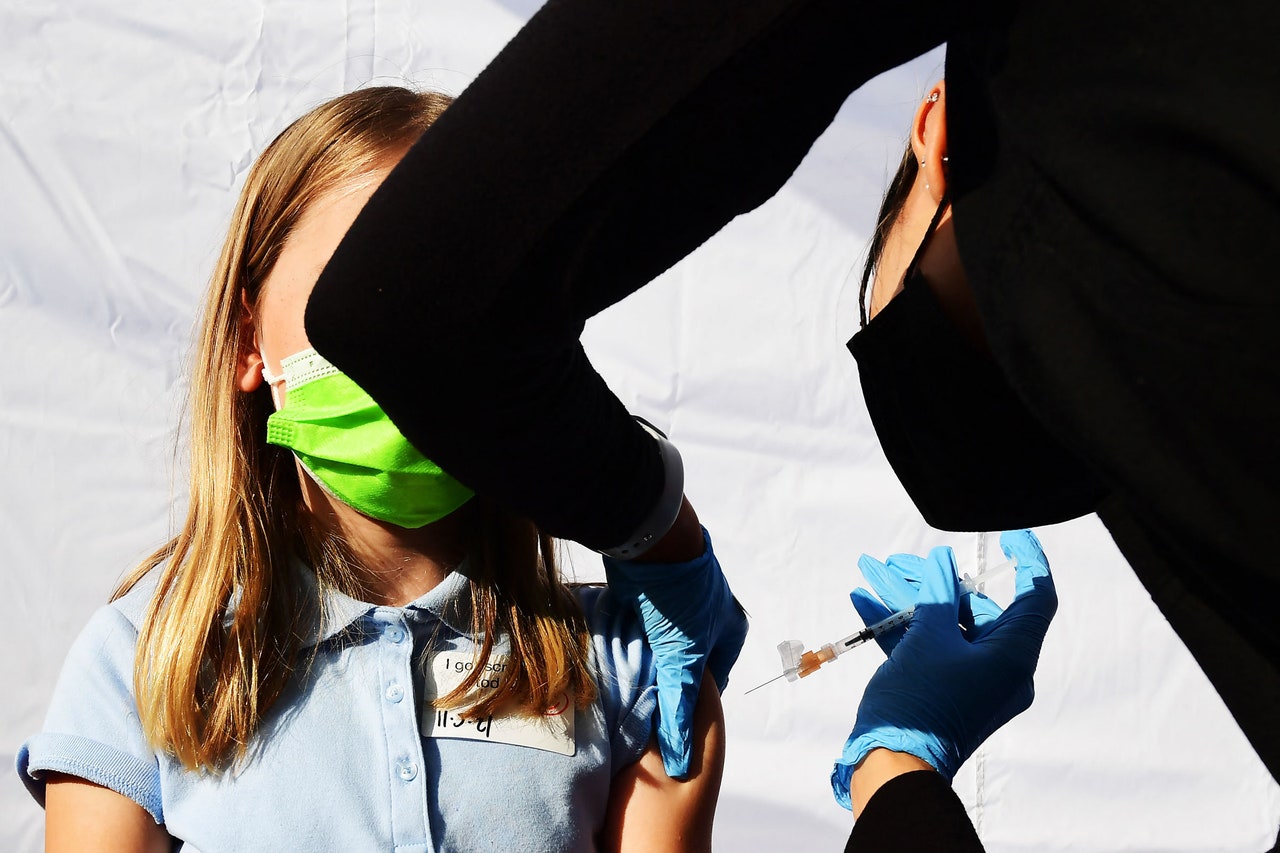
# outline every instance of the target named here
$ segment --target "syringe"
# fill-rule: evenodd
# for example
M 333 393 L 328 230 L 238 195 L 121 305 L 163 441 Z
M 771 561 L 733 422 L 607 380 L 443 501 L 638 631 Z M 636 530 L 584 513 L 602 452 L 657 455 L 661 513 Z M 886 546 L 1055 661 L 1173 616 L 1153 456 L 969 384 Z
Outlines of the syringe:
M 810 651 L 805 651 L 803 643 L 793 640 L 785 640 L 777 646 L 783 667 L 783 673 L 747 691 L 749 693 L 784 677 L 790 683 L 806 677 L 850 650 L 894 629 L 907 625 L 914 615 L 914 607 L 897 612 L 853 634 Z M 982 592 L 982 586 L 996 576 L 1016 567 L 1015 561 L 1008 560 L 974 576 L 965 573 L 959 585 L 968 593 Z

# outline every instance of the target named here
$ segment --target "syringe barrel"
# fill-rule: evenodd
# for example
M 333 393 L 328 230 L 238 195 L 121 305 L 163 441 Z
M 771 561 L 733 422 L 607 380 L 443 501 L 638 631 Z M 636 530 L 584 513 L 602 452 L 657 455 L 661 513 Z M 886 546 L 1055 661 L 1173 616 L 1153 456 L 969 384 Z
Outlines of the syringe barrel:
M 914 615 L 914 607 L 912 607 L 895 613 L 876 623 L 868 627 L 868 631 L 875 637 L 899 627 L 904 626 L 910 622 Z

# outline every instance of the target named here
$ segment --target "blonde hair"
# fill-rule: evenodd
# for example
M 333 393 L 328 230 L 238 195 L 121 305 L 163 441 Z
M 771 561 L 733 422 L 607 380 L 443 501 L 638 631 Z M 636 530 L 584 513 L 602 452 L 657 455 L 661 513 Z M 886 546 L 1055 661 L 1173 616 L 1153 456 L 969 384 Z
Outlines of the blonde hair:
M 349 553 L 337 535 L 314 522 L 304 508 L 292 454 L 265 442 L 266 420 L 272 409 L 269 393 L 241 393 L 235 381 L 240 352 L 251 345 L 243 306 L 254 306 L 284 244 L 309 206 L 326 192 L 373 170 L 390 153 L 415 141 L 450 105 L 448 96 L 393 87 L 362 89 L 326 102 L 295 121 L 270 144 L 250 170 L 210 284 L 194 356 L 190 393 L 190 502 L 180 533 L 142 562 L 112 595 L 119 598 L 149 572 L 159 571 L 157 586 L 140 632 L 133 684 L 141 722 L 150 741 L 189 768 L 216 770 L 245 755 L 256 731 L 297 669 L 319 600 L 305 597 L 295 577 L 295 554 L 303 557 L 315 571 L 321 596 L 328 588 L 359 596 L 362 586 Z M 472 628 L 479 641 L 477 659 L 488 660 L 496 636 L 510 637 L 512 677 L 468 712 L 482 716 L 513 703 L 542 711 L 568 690 L 584 705 L 596 695 L 587 664 L 589 639 L 579 607 L 558 576 L 551 538 L 477 497 L 467 550 L 472 582 Z M 456 708 L 476 689 L 482 667 L 476 667 L 470 677 L 436 704 Z

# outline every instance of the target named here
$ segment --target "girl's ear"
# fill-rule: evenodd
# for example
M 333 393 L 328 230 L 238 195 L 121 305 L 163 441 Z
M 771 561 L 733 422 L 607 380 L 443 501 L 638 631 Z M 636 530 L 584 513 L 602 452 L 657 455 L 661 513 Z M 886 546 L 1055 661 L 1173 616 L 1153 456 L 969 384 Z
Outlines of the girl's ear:
M 262 369 L 263 361 L 257 345 L 256 330 L 252 310 L 243 289 L 240 297 L 241 307 L 240 330 L 240 350 L 237 357 L 236 376 L 237 387 L 243 392 L 249 393 L 257 390 L 263 383 Z
M 940 203 L 947 191 L 947 137 L 945 113 L 945 81 L 938 81 L 928 92 L 915 115 L 911 131 L 911 147 L 919 164 L 918 181 L 922 181 L 926 190 L 935 203 Z

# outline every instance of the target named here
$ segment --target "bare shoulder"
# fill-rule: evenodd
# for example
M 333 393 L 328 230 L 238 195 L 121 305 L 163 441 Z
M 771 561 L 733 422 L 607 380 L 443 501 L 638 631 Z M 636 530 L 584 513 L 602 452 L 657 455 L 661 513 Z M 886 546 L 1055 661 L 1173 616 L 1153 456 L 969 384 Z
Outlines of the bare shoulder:
M 710 851 L 713 819 L 722 779 L 724 759 L 724 717 L 718 691 L 712 678 L 707 674 L 703 679 L 694 718 L 694 733 L 690 776 L 682 781 L 672 780 L 664 771 L 656 740 L 651 740 L 641 759 L 616 774 L 611 792 L 609 811 L 601 840 L 601 849 L 617 853 L 679 851 Z

